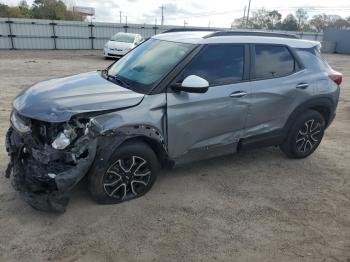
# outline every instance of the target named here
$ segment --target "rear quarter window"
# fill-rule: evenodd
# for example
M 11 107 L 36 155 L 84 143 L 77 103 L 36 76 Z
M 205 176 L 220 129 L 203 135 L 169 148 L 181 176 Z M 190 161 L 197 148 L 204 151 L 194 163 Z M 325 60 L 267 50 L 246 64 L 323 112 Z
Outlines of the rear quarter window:
M 316 47 L 314 48 L 302 48 L 296 49 L 297 54 L 306 68 L 311 70 L 314 71 L 327 71 L 327 72 L 331 70 L 330 66 L 327 63 L 321 56 L 321 55 L 318 50 L 317 52 Z

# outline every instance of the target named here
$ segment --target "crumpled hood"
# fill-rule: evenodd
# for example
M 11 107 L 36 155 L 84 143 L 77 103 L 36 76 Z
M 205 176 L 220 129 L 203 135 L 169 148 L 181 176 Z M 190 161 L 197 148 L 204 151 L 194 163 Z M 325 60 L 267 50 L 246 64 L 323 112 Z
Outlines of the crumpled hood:
M 63 122 L 67 121 L 74 115 L 80 113 L 93 112 L 106 110 L 119 109 L 134 106 L 142 101 L 144 95 L 120 86 L 109 81 L 102 77 L 100 72 L 95 71 L 93 72 L 85 73 L 62 78 L 49 80 L 38 83 L 31 87 L 25 90 L 17 96 L 13 102 L 13 107 L 23 116 L 43 121 L 52 122 Z

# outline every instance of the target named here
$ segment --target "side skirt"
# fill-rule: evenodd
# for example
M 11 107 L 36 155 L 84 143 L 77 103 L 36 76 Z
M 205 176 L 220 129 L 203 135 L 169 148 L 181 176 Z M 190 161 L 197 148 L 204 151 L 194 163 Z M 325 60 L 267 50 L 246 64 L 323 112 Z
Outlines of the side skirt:
M 231 144 L 224 145 L 207 147 L 191 150 L 186 153 L 178 158 L 174 160 L 175 164 L 175 166 L 179 166 L 192 162 L 208 159 L 217 157 L 230 154 L 237 152 L 237 143 L 229 143 Z
M 170 161 L 176 166 L 181 166 L 185 164 L 197 161 L 208 159 L 230 154 L 244 150 L 272 146 L 280 145 L 284 140 L 286 138 L 286 134 L 283 129 L 278 130 L 259 135 L 254 136 L 240 139 L 238 143 L 229 144 L 222 146 L 216 146 L 197 149 L 188 151 L 187 153 L 178 158 Z
M 238 150 L 237 151 L 245 150 L 257 148 L 280 145 L 283 142 L 287 135 L 285 131 L 283 129 L 279 129 L 274 131 L 262 134 L 241 139 L 238 146 Z

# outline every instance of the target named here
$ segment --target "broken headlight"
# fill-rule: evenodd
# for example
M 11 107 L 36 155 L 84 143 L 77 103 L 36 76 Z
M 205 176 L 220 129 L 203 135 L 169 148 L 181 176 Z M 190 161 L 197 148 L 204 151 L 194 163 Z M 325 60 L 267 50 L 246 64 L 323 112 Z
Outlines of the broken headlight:
M 67 126 L 66 126 L 63 131 L 59 133 L 54 141 L 53 140 L 52 146 L 53 148 L 58 149 L 64 149 L 68 146 L 70 145 L 70 144 L 77 136 L 76 132 L 71 127 Z
M 22 133 L 26 133 L 30 132 L 30 127 L 14 110 L 11 115 L 11 116 L 10 120 L 12 125 L 18 132 Z

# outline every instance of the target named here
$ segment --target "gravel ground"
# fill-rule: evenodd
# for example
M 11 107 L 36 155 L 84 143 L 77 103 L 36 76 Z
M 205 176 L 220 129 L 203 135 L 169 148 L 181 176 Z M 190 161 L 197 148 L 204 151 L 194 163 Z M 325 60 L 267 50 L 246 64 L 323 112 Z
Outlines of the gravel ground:
M 170 171 L 164 171 L 151 191 L 142 198 L 119 205 L 97 205 L 91 200 L 83 182 L 76 189 L 66 213 L 58 215 L 35 211 L 22 201 L 19 196 L 10 186 L 10 181 L 3 176 L 0 177 L 0 261 L 213 261 L 350 261 L 350 81 L 350 56 L 340 55 L 326 55 L 327 59 L 332 66 L 343 73 L 345 77 L 336 119 L 328 130 L 320 147 L 311 157 L 303 160 L 288 160 L 276 147 L 250 151 L 197 163 Z M 102 68 L 112 62 L 102 59 L 100 52 L 80 51 L 0 51 L 0 144 L 4 143 L 5 133 L 9 125 L 10 104 L 12 99 L 24 88 L 38 81 Z M 8 159 L 4 148 L 0 152 L 0 172 L 4 173 Z

